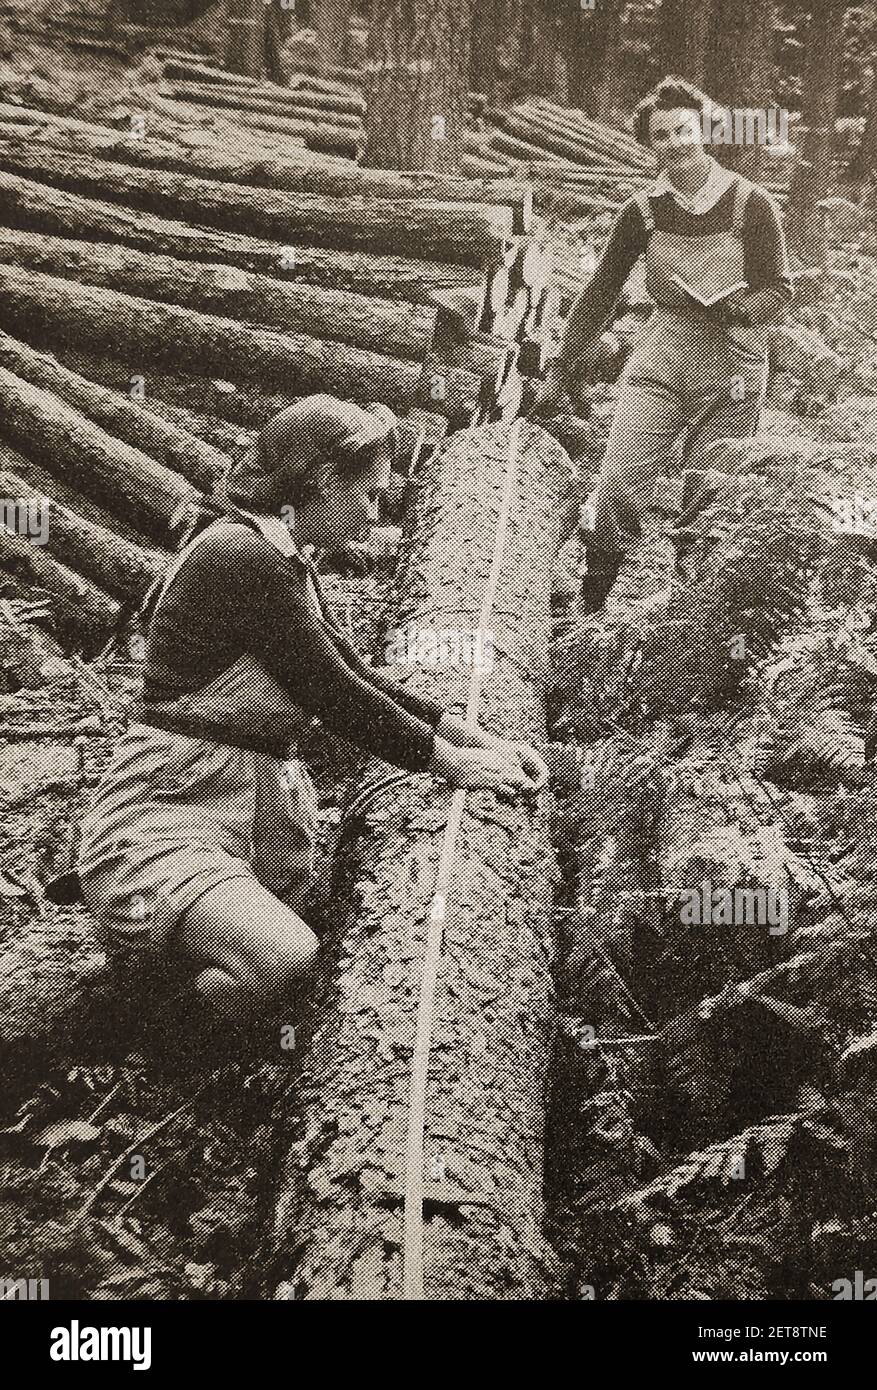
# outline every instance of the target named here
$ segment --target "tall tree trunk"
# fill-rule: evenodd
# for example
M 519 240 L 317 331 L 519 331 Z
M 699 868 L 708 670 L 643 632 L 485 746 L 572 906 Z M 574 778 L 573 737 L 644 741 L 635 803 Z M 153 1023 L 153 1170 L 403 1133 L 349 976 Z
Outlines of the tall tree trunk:
M 524 66 L 528 42 L 526 30 L 531 10 L 526 0 L 484 0 L 475 4 L 473 12 L 471 64 L 470 77 L 473 90 L 485 93 L 490 104 L 505 104 L 519 94 L 515 89 Z
M 569 94 L 568 70 L 563 50 L 564 7 L 568 0 L 533 0 L 533 9 L 530 79 L 529 84 L 534 94 L 547 97 L 566 104 Z
M 249 76 L 257 77 L 262 76 L 265 28 L 266 24 L 264 0 L 228 0 L 228 40 L 226 58 L 227 67 L 232 71 Z
M 377 168 L 459 170 L 462 161 L 464 124 L 466 114 L 471 0 L 385 0 L 374 8 L 369 29 L 365 87 L 366 102 L 364 164 Z
M 849 162 L 845 175 L 846 180 L 861 181 L 867 179 L 877 171 L 877 71 L 874 72 L 871 83 L 866 119 L 861 139 Z
M 614 104 L 621 17 L 626 6 L 626 0 L 594 0 L 593 7 L 578 0 L 566 0 L 565 27 L 565 49 L 567 61 L 570 104 L 581 108 L 595 118 L 606 118 Z
M 660 13 L 662 65 L 665 72 L 676 74 L 702 88 L 704 81 L 707 49 L 713 0 L 662 0 Z
M 737 0 L 713 0 L 705 78 L 706 91 L 722 106 L 732 111 L 743 109 L 767 113 L 774 77 L 771 49 L 775 6 L 773 0 L 754 0 L 742 8 Z M 756 179 L 763 163 L 764 126 L 759 122 L 734 121 L 734 142 L 716 143 L 710 150 L 725 165 Z M 731 133 L 732 123 L 725 123 L 724 130 L 713 128 L 716 134 Z M 753 131 L 758 133 L 754 143 L 746 144 Z
M 829 195 L 834 175 L 833 144 L 841 70 L 845 0 L 814 0 L 808 24 L 802 90 L 801 130 L 798 141 L 798 155 L 792 175 L 787 210 L 787 232 L 791 246 L 808 264 L 824 266 L 826 255 L 825 219 L 817 204 Z
M 351 0 L 316 0 L 315 13 L 315 23 L 317 39 L 317 59 L 318 71 L 326 76 L 330 70 L 341 66 L 345 63 L 349 22 L 352 7 Z
M 280 7 L 280 0 L 271 0 L 266 13 L 264 64 L 268 78 L 277 83 L 285 83 L 286 75 L 281 58 L 283 45 L 291 34 L 294 10 L 287 10 Z

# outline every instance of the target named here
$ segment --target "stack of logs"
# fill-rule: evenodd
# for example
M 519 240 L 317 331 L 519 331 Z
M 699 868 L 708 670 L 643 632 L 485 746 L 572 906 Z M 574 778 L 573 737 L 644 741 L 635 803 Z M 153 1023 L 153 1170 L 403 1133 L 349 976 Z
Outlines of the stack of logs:
M 11 102 L 0 103 L 0 304 L 5 332 L 0 340 L 0 495 L 50 507 L 48 542 L 0 530 L 0 563 L 54 596 L 57 625 L 65 641 L 89 651 L 100 649 L 159 571 L 200 493 L 210 493 L 255 429 L 297 396 L 320 390 L 363 402 L 384 401 L 402 417 L 402 470 L 406 471 L 450 429 L 512 418 L 520 408 L 525 374 L 542 371 L 557 305 L 527 183 L 360 169 L 353 161 L 306 150 L 288 136 L 236 125 L 238 112 L 218 107 L 208 124 L 179 122 L 168 115 L 186 108 L 151 89 L 113 124 L 97 124 Z M 165 67 L 222 95 L 228 75 L 176 59 Z

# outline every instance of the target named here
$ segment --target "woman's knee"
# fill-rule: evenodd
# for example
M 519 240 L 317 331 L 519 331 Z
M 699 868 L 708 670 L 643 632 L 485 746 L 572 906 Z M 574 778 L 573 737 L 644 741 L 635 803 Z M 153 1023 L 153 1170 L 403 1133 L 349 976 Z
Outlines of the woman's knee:
M 180 943 L 184 949 L 201 959 L 226 971 L 251 994 L 265 1000 L 281 998 L 288 994 L 296 982 L 311 971 L 315 963 L 319 945 L 316 935 L 299 916 L 254 880 L 236 879 L 218 885 L 202 896 L 187 912 L 180 926 Z

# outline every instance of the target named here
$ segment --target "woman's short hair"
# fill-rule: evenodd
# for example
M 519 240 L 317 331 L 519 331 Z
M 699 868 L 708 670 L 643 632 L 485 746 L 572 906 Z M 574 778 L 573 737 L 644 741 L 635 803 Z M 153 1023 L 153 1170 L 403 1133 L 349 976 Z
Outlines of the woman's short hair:
M 394 457 L 398 444 L 398 420 L 389 408 L 376 402 L 364 408 L 324 393 L 301 398 L 269 421 L 245 455 L 232 466 L 225 485 L 226 496 L 236 506 L 258 512 L 275 512 L 286 504 L 296 509 L 324 489 L 332 474 L 342 477 L 356 477 L 367 471 L 381 452 L 387 451 Z
M 662 79 L 635 107 L 633 119 L 633 132 L 637 141 L 648 147 L 650 143 L 650 117 L 655 110 L 689 109 L 697 112 L 702 126 L 712 106 L 710 98 L 702 91 L 681 77 L 671 74 Z

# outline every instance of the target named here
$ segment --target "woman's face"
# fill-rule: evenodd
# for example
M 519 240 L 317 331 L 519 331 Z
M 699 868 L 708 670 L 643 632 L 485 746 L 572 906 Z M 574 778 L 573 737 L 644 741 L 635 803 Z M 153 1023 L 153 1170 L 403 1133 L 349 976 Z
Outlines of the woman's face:
M 324 493 L 298 508 L 295 525 L 296 535 L 302 542 L 324 548 L 338 547 L 364 540 L 379 518 L 379 503 L 389 488 L 391 477 L 391 454 L 389 448 L 381 450 L 363 473 L 343 476 L 333 471 L 328 478 Z
M 701 162 L 704 157 L 704 144 L 700 112 L 687 108 L 676 108 L 668 110 L 656 109 L 651 113 L 649 121 L 649 142 L 662 170 L 672 167 L 677 169 Z

